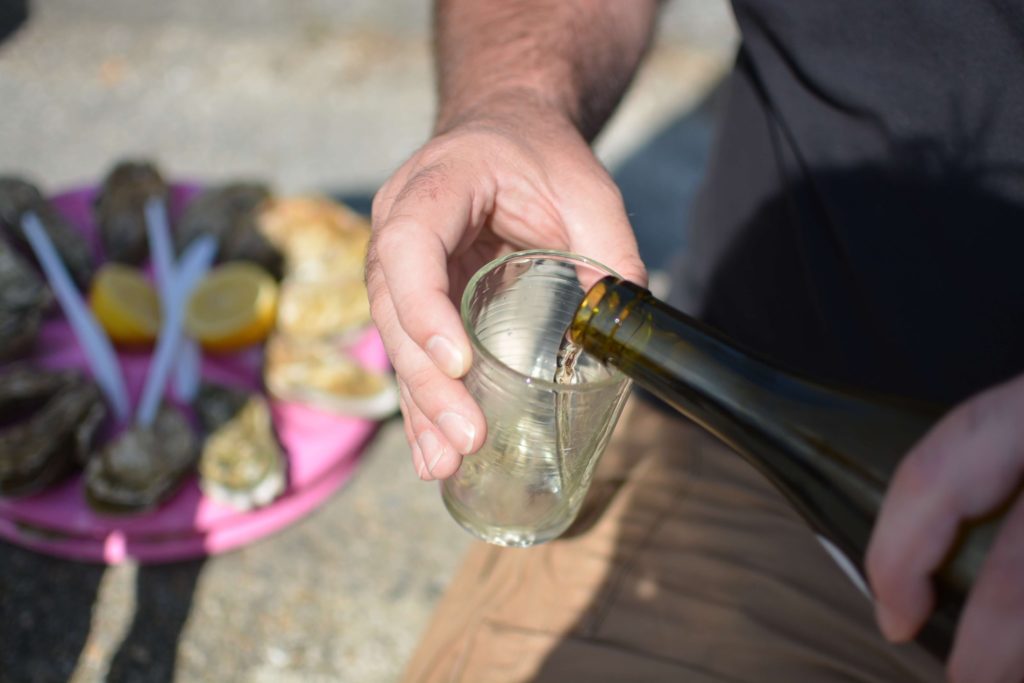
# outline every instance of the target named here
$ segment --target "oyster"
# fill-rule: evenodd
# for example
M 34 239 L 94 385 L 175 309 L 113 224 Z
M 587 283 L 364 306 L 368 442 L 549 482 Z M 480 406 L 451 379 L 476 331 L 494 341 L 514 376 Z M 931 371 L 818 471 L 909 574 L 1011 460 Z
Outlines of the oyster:
M 39 491 L 62 477 L 87 459 L 96 433 L 106 414 L 106 408 L 98 387 L 78 373 L 71 371 L 45 371 L 26 365 L 17 365 L 0 374 L 0 407 L 9 425 L 0 430 L 0 493 L 7 495 L 23 495 Z
M 208 435 L 202 449 L 199 463 L 200 485 L 204 492 L 212 498 L 243 511 L 268 505 L 282 493 L 286 486 L 286 459 L 274 431 L 269 404 L 261 395 L 205 383 L 197 397 L 196 406 L 201 421 Z
M 358 363 L 335 344 L 322 340 L 302 341 L 276 334 L 267 344 L 264 372 L 264 378 L 268 391 L 279 399 L 300 402 L 333 412 L 370 419 L 380 419 L 394 412 L 398 406 L 398 393 L 396 384 L 390 373 L 369 370 Z
M 370 238 L 370 226 L 366 219 L 342 204 L 321 197 L 298 197 L 277 199 L 269 203 L 261 213 L 259 219 L 261 232 L 285 254 L 285 276 L 309 279 L 349 277 L 362 278 L 363 266 Z
M 339 203 L 322 197 L 275 199 L 260 215 L 261 232 L 285 254 L 285 276 L 280 295 L 278 325 L 281 332 L 289 336 L 305 339 L 339 339 L 368 324 L 370 320 L 368 300 L 362 272 L 370 235 L 369 225 L 366 219 Z
M 0 179 L 0 219 L 5 229 L 9 230 L 19 226 L 22 213 L 34 204 L 42 200 L 42 195 L 36 186 L 29 182 L 20 178 L 3 175 Z
M 148 241 L 146 228 L 145 205 L 151 197 L 166 199 L 169 193 L 166 185 L 155 165 L 144 161 L 125 161 L 116 165 L 105 178 L 95 205 L 100 234 L 107 259 L 130 264 L 140 264 L 148 254 Z
M 188 422 L 178 410 L 168 405 L 162 405 L 150 427 L 132 426 L 90 459 L 85 470 L 85 487 L 87 502 L 98 511 L 110 513 L 140 512 L 153 507 L 170 495 L 181 482 L 184 476 L 195 463 L 198 453 L 197 440 Z
M 189 204 L 180 222 L 176 235 L 177 247 L 181 252 L 188 244 L 201 235 L 208 234 L 218 238 L 220 258 L 225 261 L 243 260 L 256 263 L 278 278 L 282 275 L 283 255 L 258 229 L 257 220 L 260 208 L 271 196 L 269 188 L 263 184 L 250 182 L 239 182 L 208 189 Z
M 27 210 L 35 213 L 76 284 L 83 289 L 88 286 L 93 270 L 93 262 L 91 250 L 83 234 L 74 228 L 52 204 L 44 198 L 36 187 L 23 179 L 12 177 L 0 177 L 0 223 L 11 241 L 24 249 L 29 249 L 21 227 L 21 218 Z
M 23 354 L 29 350 L 34 342 L 45 312 L 53 302 L 52 294 L 39 275 L 7 244 L 0 240 L 0 360 L 6 360 Z
M 200 386 L 193 404 L 201 427 L 204 433 L 211 434 L 230 421 L 239 413 L 248 401 L 251 392 L 211 382 L 203 382 Z
M 310 279 L 290 277 L 283 282 L 279 296 L 277 326 L 282 333 L 295 338 L 344 338 L 347 334 L 365 327 L 370 321 L 369 301 L 362 278 L 343 277 Z

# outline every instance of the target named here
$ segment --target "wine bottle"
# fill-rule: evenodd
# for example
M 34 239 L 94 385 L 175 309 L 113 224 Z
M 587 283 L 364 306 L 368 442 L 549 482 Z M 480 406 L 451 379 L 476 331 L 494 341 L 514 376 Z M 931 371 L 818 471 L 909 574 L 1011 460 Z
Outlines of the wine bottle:
M 864 577 L 863 558 L 888 482 L 901 458 L 941 415 L 941 410 L 918 403 L 823 385 L 788 372 L 741 349 L 713 329 L 654 298 L 646 289 L 611 276 L 591 286 L 573 319 L 566 338 L 606 364 L 613 365 L 637 383 L 721 439 L 764 473 L 781 491 L 816 531 L 834 544 Z M 917 639 L 940 658 L 948 655 L 961 607 L 996 531 L 996 519 L 966 526 L 944 565 L 935 574 L 936 608 Z

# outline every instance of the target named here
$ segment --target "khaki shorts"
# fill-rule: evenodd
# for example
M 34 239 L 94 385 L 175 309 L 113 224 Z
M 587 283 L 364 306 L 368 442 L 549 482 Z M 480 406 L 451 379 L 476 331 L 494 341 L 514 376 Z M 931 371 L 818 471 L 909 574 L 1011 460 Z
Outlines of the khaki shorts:
M 743 460 L 690 423 L 632 398 L 602 461 L 578 521 L 564 538 L 530 549 L 504 549 L 480 543 L 473 546 L 441 602 L 402 680 L 477 683 L 608 681 L 942 681 L 941 665 L 916 645 L 892 646 L 876 630 L 869 601 L 833 563 L 810 530 L 772 486 Z

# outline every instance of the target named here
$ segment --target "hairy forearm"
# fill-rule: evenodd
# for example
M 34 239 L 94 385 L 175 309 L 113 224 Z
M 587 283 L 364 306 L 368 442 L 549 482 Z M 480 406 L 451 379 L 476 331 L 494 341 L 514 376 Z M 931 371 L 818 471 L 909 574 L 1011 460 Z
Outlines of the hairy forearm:
M 436 0 L 435 29 L 440 104 L 436 129 L 443 131 L 468 118 L 525 107 L 544 110 L 566 117 L 589 139 L 596 135 L 624 93 L 650 41 L 658 4 L 657 0 Z

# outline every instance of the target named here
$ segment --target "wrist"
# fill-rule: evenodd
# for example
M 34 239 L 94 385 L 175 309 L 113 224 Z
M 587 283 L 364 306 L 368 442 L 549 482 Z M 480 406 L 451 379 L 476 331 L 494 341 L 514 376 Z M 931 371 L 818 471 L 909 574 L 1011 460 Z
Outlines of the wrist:
M 509 85 L 490 91 L 449 97 L 442 101 L 438 109 L 433 132 L 436 137 L 459 127 L 476 124 L 515 130 L 538 125 L 561 128 L 569 127 L 579 133 L 575 115 L 568 103 L 529 84 Z

